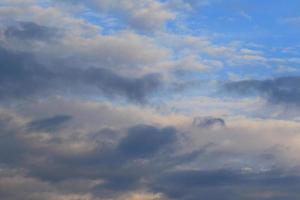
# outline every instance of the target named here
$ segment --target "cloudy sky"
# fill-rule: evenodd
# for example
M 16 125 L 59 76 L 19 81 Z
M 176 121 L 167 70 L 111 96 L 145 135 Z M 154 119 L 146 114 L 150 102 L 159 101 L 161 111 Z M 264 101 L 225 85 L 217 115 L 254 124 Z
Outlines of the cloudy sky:
M 294 200 L 300 198 L 300 37 L 300 1 L 294 0 L 135 0 L 0 0 L 0 199 L 11 200 L 222 200 Z

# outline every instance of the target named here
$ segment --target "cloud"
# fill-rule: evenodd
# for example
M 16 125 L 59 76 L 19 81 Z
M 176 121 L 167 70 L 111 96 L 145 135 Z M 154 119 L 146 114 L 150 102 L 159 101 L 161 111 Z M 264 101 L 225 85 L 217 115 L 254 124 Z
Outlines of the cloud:
M 131 78 L 123 77 L 113 73 L 108 70 L 104 69 L 90 69 L 83 72 L 84 76 L 82 77 L 85 82 L 95 86 L 106 93 L 107 95 L 112 94 L 112 95 L 117 94 L 125 95 L 128 99 L 139 102 L 143 102 L 147 101 L 146 97 L 155 91 L 160 87 L 162 83 L 159 74 L 149 74 L 144 76 L 140 78 Z M 81 74 L 78 74 L 80 79 Z
M 217 2 L 220 0 L 170 0 L 169 3 L 172 6 L 179 9 L 183 9 L 185 8 L 192 9 L 196 9 L 203 6 L 207 6 L 215 2 Z
M 46 26 L 42 26 L 32 22 L 18 22 L 17 24 L 7 27 L 4 31 L 4 33 L 5 37 L 10 38 L 17 38 L 21 40 L 47 40 L 56 37 L 58 37 L 58 31 L 54 29 L 50 28 Z
M 241 68 L 235 70 L 230 66 L 245 65 L 265 66 L 274 61 L 283 66 L 292 59 L 267 58 L 267 53 L 261 46 L 245 44 L 241 41 L 228 41 L 228 35 L 217 35 L 201 36 L 207 30 L 182 30 L 179 24 L 189 22 L 186 26 L 199 26 L 189 20 L 196 9 L 220 0 L 169 0 L 107 0 L 75 1 L 2 0 L 0 9 L 0 198 L 11 200 L 21 199 L 72 200 L 152 200 L 245 199 L 297 199 L 299 191 L 299 134 L 299 123 L 295 121 L 269 119 L 253 117 L 265 102 L 258 98 L 243 99 L 239 102 L 230 98 L 206 97 L 218 83 L 214 80 L 230 70 L 240 73 Z M 298 104 L 298 76 L 272 79 L 229 82 L 225 84 L 226 92 L 231 91 L 262 96 L 274 103 Z M 111 19 L 116 23 L 112 26 L 107 24 L 106 19 Z M 248 19 L 247 14 L 239 13 Z
M 126 200 L 163 200 L 166 198 L 163 198 L 161 194 L 157 194 L 147 193 L 138 192 L 136 193 L 132 193 L 125 195 L 121 196 L 120 199 L 121 200 L 121 199 Z
M 139 78 L 132 78 L 119 75 L 107 69 L 96 68 L 82 69 L 67 69 L 62 68 L 55 70 L 50 69 L 37 62 L 32 55 L 20 52 L 13 52 L 3 48 L 0 48 L 0 62 L 2 66 L 0 78 L 0 96 L 2 99 L 31 97 L 34 95 L 42 96 L 52 94 L 61 94 L 66 91 L 70 91 L 71 93 L 81 95 L 86 87 L 91 89 L 91 91 L 100 92 L 107 96 L 123 96 L 132 101 L 139 102 L 141 103 L 146 101 L 146 97 L 157 89 L 161 84 L 159 74 L 149 74 Z
M 291 17 L 280 19 L 280 22 L 287 24 L 298 26 L 300 25 L 300 17 L 298 16 L 294 16 L 296 17 Z
M 21 131 L 13 128 L 8 128 L 8 125 L 10 120 L 8 119 L 2 118 L 0 124 L 1 123 L 0 145 L 0 163 L 7 163 L 5 164 L 17 163 L 22 156 L 22 154 L 26 152 L 27 148 L 27 144 L 23 141 L 21 136 L 19 135 Z M 11 153 L 6 153 L 9 151 Z
M 294 73 L 298 71 L 297 69 L 292 67 L 287 66 L 283 66 L 281 65 L 277 67 L 275 71 L 277 73 Z
M 177 140 L 176 136 L 177 132 L 175 128 L 168 127 L 164 128 L 142 124 L 119 130 L 125 136 L 115 138 L 112 131 L 103 130 L 97 133 L 84 132 L 80 137 L 80 130 L 71 128 L 73 121 L 69 121 L 70 127 L 61 126 L 60 129 L 56 129 L 57 134 L 47 134 L 62 123 L 65 123 L 68 117 L 60 115 L 28 122 L 17 117 L 9 119 L 10 123 L 6 122 L 7 114 L 1 112 L 3 124 L 1 134 L 1 140 L 11 147 L 9 156 L 5 156 L 5 151 L 0 151 L 4 153 L 1 160 L 2 166 L 14 169 L 25 169 L 24 174 L 18 176 L 16 172 L 13 173 L 16 179 L 25 182 L 39 182 L 46 185 L 46 189 L 40 188 L 28 187 L 24 189 L 25 185 L 19 185 L 13 184 L 10 188 L 21 189 L 16 193 L 20 195 L 23 190 L 26 198 L 29 193 L 34 193 L 38 198 L 45 195 L 50 198 L 57 195 L 61 196 L 61 188 L 67 196 L 66 189 L 71 191 L 70 197 L 80 180 L 86 180 L 91 183 L 94 178 L 101 181 L 90 188 L 81 187 L 82 194 L 77 194 L 78 198 L 90 192 L 105 199 L 107 196 L 114 196 L 135 190 L 142 186 L 141 179 L 149 179 L 153 174 L 159 173 L 160 165 L 165 165 L 163 160 L 158 161 L 161 157 L 170 157 L 172 153 L 168 149 L 175 144 Z M 67 188 L 59 186 L 63 183 L 69 181 L 73 181 Z M 13 193 L 8 194 L 1 194 L 9 199 L 14 197 Z M 7 145 L 1 145 L 2 148 L 8 149 Z M 8 140 L 4 140 L 7 134 L 9 136 Z M 113 143 L 106 139 L 110 137 Z M 81 144 L 85 144 L 81 149 Z M 146 163 L 141 162 L 143 159 Z M 31 129 L 27 129 L 30 125 Z M 35 129 L 32 130 L 33 125 Z
M 252 17 L 247 13 L 243 10 L 239 12 L 240 16 L 246 19 L 246 20 L 251 21 L 252 19 Z
M 176 130 L 171 128 L 167 128 L 160 130 L 155 127 L 150 126 L 140 125 L 141 126 L 132 127 L 129 131 L 129 135 L 120 142 L 118 149 L 124 156 L 135 157 L 150 157 L 154 155 L 167 145 L 175 141 L 176 134 Z
M 65 183 L 59 184 L 55 186 L 47 182 L 31 177 L 29 177 L 20 170 L 9 169 L 5 168 L 5 169 L 2 168 L 0 175 L 0 197 L 9 200 L 23 199 L 26 200 L 36 200 L 40 199 L 51 200 L 100 200 L 96 197 L 94 195 L 87 192 L 82 192 L 82 189 L 75 191 L 70 189 L 70 184 L 72 187 L 76 187 L 76 185 L 81 185 L 82 188 L 90 188 L 94 184 L 93 181 L 85 180 L 77 180 L 69 183 Z M 64 187 L 65 191 L 62 189 Z
M 39 104 L 35 105 L 36 111 L 32 110 L 28 104 L 23 106 L 35 113 L 36 117 L 27 118 L 16 113 L 11 110 L 1 111 L 1 134 L 2 148 L 11 150 L 9 154 L 3 150 L 1 157 L 1 173 L 8 173 L 9 169 L 14 170 L 21 169 L 20 173 L 13 170 L 11 177 L 24 183 L 36 182 L 45 187 L 31 187 L 31 184 L 11 184 L 10 188 L 16 193 L 1 194 L 9 199 L 18 194 L 28 195 L 34 193 L 38 197 L 57 199 L 62 198 L 119 199 L 125 198 L 128 193 L 144 191 L 159 195 L 162 199 L 196 199 L 202 197 L 218 198 L 221 196 L 228 199 L 252 199 L 255 192 L 256 198 L 267 199 L 262 191 L 268 190 L 274 198 L 291 198 L 297 194 L 298 188 L 284 187 L 288 185 L 298 185 L 299 179 L 288 166 L 299 163 L 298 154 L 299 149 L 298 136 L 293 133 L 300 128 L 298 123 L 287 122 L 276 120 L 272 121 L 260 120 L 238 119 L 226 121 L 226 129 L 198 128 L 189 123 L 175 127 L 167 127 L 155 125 L 136 124 L 136 120 L 129 119 L 140 114 L 133 110 L 108 109 L 94 104 L 85 105 L 68 102 L 69 106 L 51 102 L 58 108 L 47 103 L 43 103 L 54 113 L 41 109 Z M 122 125 L 122 113 L 126 115 L 127 125 Z M 37 128 L 33 130 L 28 128 L 30 124 L 34 124 Z M 95 110 L 95 116 L 86 114 L 91 114 L 90 110 Z M 5 175 L 4 182 L 10 182 Z M 110 115 L 120 116 L 112 118 L 112 123 Z M 90 120 L 83 120 L 85 115 Z M 56 128 L 56 135 L 51 131 Z M 39 111 L 44 117 L 39 117 Z M 284 136 L 280 130 L 285 130 Z M 71 114 L 72 120 L 67 119 Z M 69 126 L 62 126 L 67 122 Z M 284 147 L 289 144 L 288 150 Z
M 168 9 L 167 4 L 156 0 L 144 0 L 140 1 L 134 0 L 109 1 L 105 0 L 94 0 L 91 2 L 86 2 L 86 5 L 93 6 L 91 8 L 101 13 L 106 12 L 120 20 L 124 22 L 125 26 L 129 26 L 129 27 L 139 31 L 152 32 L 163 28 L 166 22 L 175 18 L 175 13 Z
M 72 118 L 71 116 L 67 115 L 58 115 L 48 118 L 36 120 L 31 122 L 27 124 L 28 129 L 29 129 L 32 131 L 46 131 L 50 132 L 54 131 L 58 129 L 67 122 L 71 120 Z
M 46 80 L 50 79 L 53 75 L 52 73 L 48 73 L 46 69 L 40 68 L 37 65 L 29 55 L 25 53 L 17 53 L 9 51 L 3 48 L 0 48 L 0 60 L 1 66 L 0 84 L 1 82 L 0 91 L 0 97 L 4 98 L 8 96 L 20 97 L 30 95 L 40 89 L 48 86 L 49 85 Z
M 260 80 L 246 80 L 226 83 L 224 87 L 226 91 L 236 93 L 242 95 L 260 95 L 268 100 L 269 102 L 277 104 L 287 104 L 298 105 L 300 101 L 300 91 L 297 86 L 300 82 L 300 77 L 294 76 L 288 77 L 280 77 L 272 79 Z
M 219 199 L 230 199 L 234 200 L 241 199 L 249 200 L 254 198 L 265 199 L 273 199 L 282 198 L 293 199 L 297 194 L 298 187 L 294 187 L 282 189 L 282 187 L 290 184 L 295 185 L 299 184 L 300 178 L 292 174 L 284 175 L 284 172 L 274 171 L 257 174 L 236 172 L 228 170 L 203 171 L 191 170 L 183 170 L 166 174 L 160 178 L 158 183 L 154 186 L 155 190 L 166 194 L 171 199 L 195 200 L 200 198 Z M 269 191 L 269 195 L 265 195 L 263 191 Z M 281 190 L 277 192 L 277 188 L 281 188 Z M 282 174 L 279 177 L 278 174 Z
M 91 11 L 96 15 L 100 16 L 105 15 L 115 19 L 119 24 L 122 27 L 147 34 L 162 30 L 164 29 L 167 22 L 176 18 L 176 13 L 170 8 L 172 8 L 169 4 L 169 2 L 165 2 L 156 0 L 129 0 L 113 1 L 103 0 L 81 1 L 73 1 L 67 0 L 62 2 L 60 1 L 56 1 L 57 3 L 62 4 L 66 3 L 70 6 L 79 5 L 83 6 Z
M 195 119 L 194 117 L 193 124 L 194 126 L 202 128 L 209 128 L 217 126 L 224 127 L 225 125 L 225 120 L 221 118 L 207 117 L 196 117 Z

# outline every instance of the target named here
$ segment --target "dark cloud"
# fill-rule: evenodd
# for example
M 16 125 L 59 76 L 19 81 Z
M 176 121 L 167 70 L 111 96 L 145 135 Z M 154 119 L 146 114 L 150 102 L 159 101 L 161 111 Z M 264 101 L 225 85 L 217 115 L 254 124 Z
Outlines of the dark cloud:
M 153 156 L 154 154 L 158 152 L 167 145 L 174 142 L 176 138 L 176 130 L 173 128 L 169 128 L 159 129 L 152 126 L 140 125 L 129 129 L 128 136 L 121 141 L 118 147 L 118 151 L 119 151 L 125 156 L 140 158 L 149 157 Z
M 241 199 L 245 200 L 256 199 L 265 199 L 272 200 L 284 198 L 285 199 L 292 199 L 298 194 L 297 190 L 299 189 L 300 177 L 292 174 L 287 174 L 279 170 L 256 173 L 243 173 L 238 171 L 228 170 L 213 170 L 209 171 L 191 170 L 181 170 L 163 174 L 154 185 L 155 191 L 165 193 L 170 199 L 195 200 L 200 198 L 217 200 L 226 199 L 236 200 Z M 264 191 L 268 191 L 269 195 L 265 195 Z M 295 187 L 286 187 L 289 185 L 293 185 Z
M 47 131 L 52 132 L 50 131 L 55 131 L 62 127 L 64 124 L 72 119 L 72 117 L 68 115 L 58 115 L 49 118 L 39 119 L 31 122 L 27 124 L 27 128 L 32 131 Z
M 0 97 L 3 99 L 34 97 L 36 95 L 40 97 L 48 96 L 52 94 L 88 95 L 103 94 L 110 97 L 125 97 L 131 101 L 142 103 L 147 101 L 147 97 L 155 91 L 156 91 L 161 84 L 160 76 L 157 74 L 149 74 L 142 77 L 127 77 L 119 75 L 107 69 L 99 68 L 93 68 L 83 69 L 77 68 L 52 66 L 52 68 L 46 67 L 35 59 L 33 55 L 21 52 L 14 52 L 0 47 L 0 62 L 1 66 L 0 77 Z
M 199 138 L 204 140 L 189 141 L 189 131 L 182 135 L 173 127 L 163 127 L 141 124 L 127 128 L 113 129 L 124 126 L 124 122 L 106 115 L 106 111 L 100 110 L 102 116 L 87 115 L 85 121 L 73 120 L 73 116 L 62 114 L 44 118 L 35 119 L 29 123 L 20 116 L 9 115 L 7 110 L 0 108 L 0 199 L 14 200 L 19 199 L 93 199 L 94 195 L 102 199 L 118 199 L 116 195 L 140 190 L 163 194 L 168 200 L 196 200 L 200 199 L 225 200 L 241 200 L 260 199 L 264 200 L 299 199 L 300 179 L 299 175 L 290 171 L 276 170 L 270 171 L 258 169 L 269 162 L 275 162 L 273 150 L 255 156 L 254 162 L 250 158 L 253 154 L 247 148 L 237 152 L 236 140 L 231 139 L 238 134 L 225 134 L 220 139 L 202 134 L 203 129 L 197 129 Z M 68 16 L 64 21 L 71 34 L 63 36 L 57 29 L 31 22 L 17 22 L 2 30 L 3 36 L 0 48 L 0 101 L 17 100 L 21 101 L 33 98 L 46 98 L 58 95 L 70 98 L 103 96 L 114 99 L 124 98 L 134 103 L 145 103 L 163 84 L 159 74 L 149 74 L 142 76 L 125 75 L 129 67 L 141 71 L 142 66 L 149 66 L 152 61 L 151 53 L 159 51 L 151 45 L 136 45 L 134 37 L 128 37 L 129 43 L 118 50 L 123 41 L 116 42 L 113 40 L 122 38 L 121 34 L 112 36 L 101 35 L 97 45 L 91 47 L 92 39 L 89 34 L 81 32 L 86 22 Z M 162 26 L 173 17 L 166 17 L 168 2 L 149 1 L 150 9 L 133 1 L 131 6 L 125 9 L 118 2 L 112 3 L 112 10 L 108 1 L 96 1 L 108 7 L 99 11 L 108 12 L 139 32 L 151 32 Z M 286 103 L 299 104 L 300 92 L 297 86 L 300 82 L 299 77 L 285 77 L 266 80 L 255 80 L 232 82 L 225 85 L 226 90 L 244 95 L 255 94 L 261 95 L 274 103 Z M 200 86 L 205 82 L 190 79 L 190 74 L 185 75 L 179 69 L 177 78 L 187 80 L 183 82 L 177 80 L 171 83 L 171 90 L 180 92 Z M 210 117 L 195 117 L 193 123 L 195 127 L 204 128 L 225 127 L 225 119 Z M 99 120 L 99 130 L 104 123 L 106 128 L 90 134 L 89 122 Z M 238 170 L 227 166 L 236 165 L 258 164 L 257 169 Z M 182 0 L 196 7 L 212 1 Z M 97 8 L 92 0 L 84 2 L 76 0 L 69 3 L 84 3 L 93 10 Z M 57 193 L 66 194 L 70 192 L 77 195 L 58 197 Z M 52 112 L 53 105 L 48 106 L 43 116 L 47 115 L 47 111 Z M 217 166 L 219 170 L 207 170 L 208 166 Z M 27 53 L 11 49 L 23 49 L 28 46 Z M 237 141 L 248 139 L 247 133 Z M 140 43 L 144 44 L 149 38 L 145 37 Z M 136 51 L 151 48 L 145 53 Z M 57 39 L 58 45 L 49 45 Z M 161 58 L 154 58 L 154 65 Z M 36 112 L 35 108 L 30 108 L 29 112 Z M 123 75 L 115 69 L 122 69 Z M 88 50 L 77 51 L 81 47 Z M 82 26 L 76 31 L 75 26 Z M 247 150 L 250 155 L 243 155 Z M 73 45 L 62 45 L 69 42 Z M 40 43 L 45 51 L 40 49 Z M 81 197 L 80 194 L 90 194 Z M 183 130 L 188 127 L 180 126 Z M 114 124 L 115 120 L 121 123 Z
M 67 190 L 61 189 L 63 192 L 75 190 L 81 180 L 91 181 L 100 180 L 104 181 L 91 187 L 81 187 L 81 192 L 86 192 L 101 198 L 109 197 L 114 200 L 114 196 L 126 192 L 135 191 L 145 188 L 149 191 L 162 193 L 171 200 L 196 200 L 200 198 L 218 200 L 237 200 L 241 199 L 245 200 L 258 199 L 268 200 L 287 199 L 297 199 L 300 182 L 300 177 L 292 171 L 273 170 L 267 171 L 247 171 L 228 169 L 224 166 L 222 170 L 192 170 L 188 168 L 181 168 L 180 166 L 186 166 L 197 157 L 207 153 L 207 146 L 193 152 L 179 155 L 172 151 L 178 147 L 178 131 L 170 126 L 164 128 L 142 124 L 131 127 L 126 130 L 122 129 L 118 133 L 109 129 L 104 129 L 96 133 L 85 133 L 83 137 L 74 130 L 66 135 L 64 131 L 59 134 L 51 134 L 44 138 L 42 134 L 37 136 L 30 128 L 23 129 L 12 117 L 2 115 L 0 122 L 1 151 L 0 165 L 13 169 L 24 169 L 26 179 L 39 183 L 44 183 L 54 191 L 66 182 L 70 182 Z M 69 116 L 61 115 L 42 119 L 31 122 L 26 126 L 44 130 L 52 129 L 70 120 Z M 95 148 L 85 153 L 66 153 L 68 145 L 84 141 Z M 43 192 L 42 188 L 35 189 L 28 185 L 27 190 L 23 190 L 23 186 L 11 184 L 10 189 L 18 193 L 23 191 L 25 196 L 28 195 L 28 191 Z M 10 190 L 5 193 L 0 192 L 0 196 L 6 197 L 5 194 L 13 194 Z M 115 135 L 120 134 L 124 136 L 120 138 Z
M 30 55 L 25 53 L 19 53 L 7 50 L 1 47 L 0 48 L 0 66 L 1 64 L 0 73 L 0 96 L 3 100 L 8 97 L 12 97 L 19 98 L 32 95 L 38 91 L 43 91 L 44 88 L 48 88 L 50 85 L 49 81 L 54 77 L 54 74 L 47 70 L 41 67 L 38 67 L 38 65 Z
M 52 134 L 46 141 L 41 141 L 39 137 L 34 137 L 36 131 L 52 131 L 61 128 L 65 128 L 61 125 L 71 120 L 71 116 L 61 115 L 52 117 L 36 120 L 27 124 L 25 129 L 21 128 L 17 129 L 10 128 L 5 124 L 1 135 L 2 139 L 7 145 L 2 145 L 3 148 L 11 149 L 9 155 L 5 150 L 3 152 L 3 164 L 11 164 L 10 160 L 4 158 L 11 158 L 19 161 L 11 166 L 27 168 L 31 175 L 47 181 L 61 181 L 67 179 L 72 179 L 75 175 L 79 178 L 90 178 L 95 177 L 107 179 L 110 188 L 119 183 L 113 179 L 137 180 L 143 174 L 143 165 L 134 164 L 134 161 L 140 159 L 154 160 L 160 155 L 169 153 L 168 146 L 175 144 L 176 138 L 176 130 L 170 127 L 162 128 L 146 125 L 138 125 L 123 131 L 128 133 L 124 138 L 119 139 L 115 137 L 115 133 L 111 130 L 104 129 L 98 133 L 97 139 L 95 139 L 95 134 L 86 133 L 87 138 L 79 139 L 76 135 L 69 135 L 67 141 L 62 134 Z M 67 155 L 61 152 L 55 150 L 70 144 L 79 142 L 82 140 L 95 146 L 94 150 L 88 152 L 84 154 Z M 47 161 L 37 164 L 34 160 L 40 157 L 44 157 Z
M 269 101 L 273 103 L 292 104 L 299 105 L 300 101 L 300 88 L 298 87 L 300 83 L 300 77 L 296 76 L 292 76 L 288 77 L 280 77 L 272 79 L 262 80 L 248 80 L 225 83 L 224 87 L 226 91 L 231 92 L 242 95 L 260 95 L 265 98 Z
M 14 120 L 9 117 L 4 117 L 0 116 L 0 165 L 4 163 L 9 164 L 18 162 L 22 157 L 25 152 L 26 154 L 27 146 L 27 145 L 25 141 L 20 137 L 20 132 L 22 132 L 14 127 L 9 127 L 9 124 Z
M 4 35 L 8 38 L 14 38 L 22 40 L 48 40 L 53 38 L 59 36 L 59 32 L 56 29 L 45 26 L 39 25 L 33 22 L 17 22 L 17 23 L 8 27 L 4 30 Z
M 31 129 L 26 129 L 26 135 L 31 139 L 28 142 L 25 138 L 21 138 L 16 142 L 12 141 L 7 145 L 12 145 L 10 149 L 12 153 L 16 151 L 16 154 L 9 154 L 3 150 L 3 153 L 18 161 L 12 162 L 10 160 L 2 159 L 0 164 L 10 166 L 10 168 L 23 168 L 28 172 L 27 176 L 46 182 L 54 186 L 58 185 L 62 182 L 77 179 L 88 179 L 86 180 L 100 179 L 106 182 L 88 191 L 103 197 L 107 195 L 111 196 L 119 193 L 119 192 L 135 190 L 142 186 L 141 181 L 150 177 L 156 176 L 159 171 L 156 166 L 155 159 L 161 156 L 161 152 L 168 148 L 167 146 L 175 142 L 176 138 L 175 135 L 177 131 L 173 128 L 159 128 L 154 126 L 144 125 L 138 125 L 128 129 L 126 136 L 119 141 L 116 141 L 116 145 L 109 143 L 111 145 L 103 145 L 102 141 L 94 143 L 93 136 L 88 143 L 97 145 L 94 150 L 86 154 L 65 155 L 64 152 L 60 152 L 55 150 L 71 143 L 77 144 L 77 138 L 69 136 L 68 140 L 63 140 L 64 137 L 56 134 L 51 135 L 52 139 L 44 141 L 39 140 L 39 137 L 31 137 Z M 69 117 L 57 116 L 52 118 L 37 120 L 28 124 L 30 127 L 51 129 L 58 124 L 65 121 Z M 103 134 L 106 139 L 109 131 L 106 129 L 97 133 Z M 139 163 L 139 159 L 149 160 L 145 163 Z M 19 135 L 12 131 L 11 137 L 15 137 Z M 53 140 L 60 142 L 52 144 Z M 39 163 L 39 159 L 45 160 Z M 100 140 L 101 134 L 97 138 Z M 25 142 L 26 146 L 22 147 Z
M 147 101 L 146 97 L 153 92 L 158 89 L 161 84 L 160 76 L 157 74 L 152 74 L 146 75 L 140 78 L 130 78 L 121 76 L 114 73 L 106 69 L 99 69 L 93 68 L 95 69 L 90 69 L 83 71 L 78 71 L 79 79 L 82 78 L 84 83 L 88 83 L 95 86 L 108 95 L 120 94 L 127 97 L 128 99 L 139 102 L 143 102 Z
M 199 127 L 202 128 L 209 128 L 217 126 L 224 127 L 225 125 L 225 120 L 221 118 L 207 117 L 195 117 L 193 121 L 193 126 Z

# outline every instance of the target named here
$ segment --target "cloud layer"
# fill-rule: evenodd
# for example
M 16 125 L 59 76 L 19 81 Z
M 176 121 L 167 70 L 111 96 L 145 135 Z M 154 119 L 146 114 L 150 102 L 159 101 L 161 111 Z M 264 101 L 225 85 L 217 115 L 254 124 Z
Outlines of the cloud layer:
M 0 4 L 0 199 L 13 200 L 195 200 L 203 199 L 222 200 L 260 200 L 298 199 L 300 190 L 299 127 L 300 77 L 298 73 L 299 57 L 298 33 L 295 25 L 298 18 L 290 6 L 286 12 L 276 10 L 286 8 L 277 2 L 270 6 L 256 0 L 250 3 L 216 0 L 94 0 L 86 1 L 2 0 Z M 268 15 L 273 20 L 266 20 L 265 5 L 272 14 Z M 272 16 L 277 13 L 289 13 L 288 16 Z

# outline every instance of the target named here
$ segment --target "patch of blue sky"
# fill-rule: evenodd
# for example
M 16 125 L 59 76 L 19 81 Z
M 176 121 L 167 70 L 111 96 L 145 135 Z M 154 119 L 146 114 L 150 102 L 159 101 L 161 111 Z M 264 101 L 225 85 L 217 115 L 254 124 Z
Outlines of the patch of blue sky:
M 267 68 L 264 63 L 258 63 L 236 66 L 225 65 L 224 69 L 217 70 L 216 74 L 222 77 L 227 77 L 227 74 L 237 74 L 241 76 L 246 74 L 254 78 L 260 78 L 274 76 L 280 74 L 287 75 L 300 73 L 292 68 L 299 68 L 299 63 L 296 59 L 299 54 L 299 46 L 300 40 L 299 36 L 300 30 L 300 24 L 290 23 L 286 19 L 293 17 L 297 17 L 299 14 L 298 9 L 300 5 L 300 1 L 285 1 L 279 0 L 275 2 L 266 1 L 246 1 L 229 0 L 225 1 L 219 1 L 205 7 L 205 9 L 201 9 L 188 13 L 184 17 L 180 17 L 177 21 L 168 22 L 168 29 L 179 34 L 188 33 L 195 36 L 200 36 L 207 35 L 214 36 L 214 41 L 216 45 L 222 45 L 234 41 L 238 41 L 252 49 L 261 51 L 269 64 Z M 280 64 L 276 64 L 272 63 L 271 59 L 281 59 L 284 61 Z M 184 27 L 179 26 L 184 23 Z M 277 70 L 279 66 L 281 70 Z
M 299 15 L 298 9 L 299 1 L 289 1 L 290 4 L 285 1 L 279 0 L 274 3 L 274 2 L 263 0 L 258 2 L 256 1 L 246 1 L 228 0 L 226 1 L 220 1 L 205 7 L 205 9 L 199 9 L 186 16 L 185 22 L 184 24 L 191 30 L 198 32 L 205 30 L 208 32 L 216 33 L 220 33 L 224 40 L 241 40 L 250 42 L 261 43 L 267 45 L 292 45 L 295 41 L 300 41 L 300 40 L 297 36 L 300 31 L 299 27 L 293 27 L 284 22 L 285 18 L 291 17 Z
M 101 29 L 101 33 L 104 35 L 109 35 L 122 30 L 126 28 L 125 26 L 117 17 L 108 15 L 109 14 L 102 14 L 98 12 L 93 12 L 92 10 L 88 10 L 84 12 L 82 12 L 80 17 L 83 18 L 90 23 L 99 26 Z
M 38 3 L 39 6 L 46 8 L 50 6 L 53 2 L 50 0 L 39 0 Z

